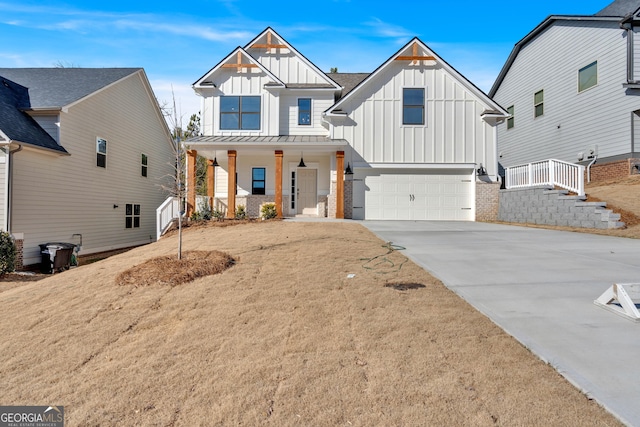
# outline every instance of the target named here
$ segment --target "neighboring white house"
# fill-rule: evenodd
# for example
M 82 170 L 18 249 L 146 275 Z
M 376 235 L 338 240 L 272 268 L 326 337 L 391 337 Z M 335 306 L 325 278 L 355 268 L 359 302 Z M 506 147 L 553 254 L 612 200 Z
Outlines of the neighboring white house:
M 172 172 L 172 138 L 143 69 L 138 68 L 98 69 L 72 68 L 0 68 L 0 177 L 1 227 L 13 234 L 23 246 L 23 264 L 39 263 L 41 258 L 39 244 L 54 242 L 82 243 L 81 255 L 148 243 L 156 239 L 156 207 L 167 197 L 159 186 Z
M 220 165 L 215 174 L 214 206 L 231 216 L 236 206 L 245 204 L 250 215 L 257 217 L 261 203 L 274 200 L 281 216 L 307 215 L 362 219 L 411 219 L 468 220 L 483 219 L 496 209 L 497 185 L 488 185 L 497 181 L 496 123 L 508 116 L 507 112 L 415 37 L 371 74 L 324 73 L 272 29 L 268 28 L 244 47 L 239 47 L 194 83 L 194 89 L 202 98 L 202 136 L 187 141 L 194 156 L 196 151 Z M 475 190 L 484 185 L 492 191 Z
M 593 179 L 629 175 L 640 154 L 640 20 L 639 15 L 640 1 L 615 1 L 595 15 L 550 16 L 516 44 L 492 88 L 489 95 L 509 111 L 512 116 L 498 127 L 500 165 L 507 167 L 552 158 L 584 165 L 596 160 L 592 175 Z

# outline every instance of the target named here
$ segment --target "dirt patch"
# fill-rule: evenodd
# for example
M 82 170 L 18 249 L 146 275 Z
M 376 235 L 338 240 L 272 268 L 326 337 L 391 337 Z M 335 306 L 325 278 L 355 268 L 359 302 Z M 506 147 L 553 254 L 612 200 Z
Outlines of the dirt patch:
M 175 286 L 190 282 L 198 278 L 218 274 L 234 265 L 236 261 L 228 254 L 218 251 L 189 251 L 183 253 L 181 259 L 177 259 L 177 255 L 156 257 L 133 267 L 119 274 L 116 278 L 116 284 L 122 286 L 141 286 L 162 285 Z
M 174 254 L 177 244 L 176 236 L 0 293 L 0 394 L 4 405 L 55 403 L 64 405 L 68 426 L 312 425 L 317 426 L 352 425 L 620 425 L 616 419 L 565 380 L 562 376 L 418 266 L 406 259 L 400 247 L 393 250 L 358 223 L 293 223 L 284 221 L 186 230 L 184 237 L 184 251 L 220 251 L 240 260 L 234 267 L 180 286 L 115 285 L 115 276 L 152 258 Z

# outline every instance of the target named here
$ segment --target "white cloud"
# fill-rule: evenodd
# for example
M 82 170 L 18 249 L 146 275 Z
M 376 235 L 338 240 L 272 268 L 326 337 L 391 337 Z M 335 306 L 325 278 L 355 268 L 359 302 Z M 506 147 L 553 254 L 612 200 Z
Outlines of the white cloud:
M 401 39 L 405 40 L 413 36 L 412 32 L 400 26 L 387 23 L 378 18 L 373 17 L 373 19 L 363 24 L 369 27 L 374 29 L 375 35 L 382 37 Z

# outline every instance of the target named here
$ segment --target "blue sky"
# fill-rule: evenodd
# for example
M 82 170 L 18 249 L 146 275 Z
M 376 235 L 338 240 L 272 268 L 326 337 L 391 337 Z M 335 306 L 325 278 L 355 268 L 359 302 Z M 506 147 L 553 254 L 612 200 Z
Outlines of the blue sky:
M 116 0 L 108 1 L 0 1 L 0 67 L 49 67 L 60 66 L 99 67 L 144 67 L 159 102 L 170 102 L 172 86 L 184 121 L 199 109 L 200 101 L 191 88 L 192 83 L 238 46 L 243 46 L 269 25 L 325 72 L 336 66 L 340 72 L 371 72 L 415 35 L 480 88 L 487 93 L 515 43 L 551 14 L 593 14 L 610 4 L 608 0 L 580 0 L 491 3 L 461 0 L 451 3 L 443 1 L 320 0 L 312 1 L 194 0 L 183 3 L 179 1 Z

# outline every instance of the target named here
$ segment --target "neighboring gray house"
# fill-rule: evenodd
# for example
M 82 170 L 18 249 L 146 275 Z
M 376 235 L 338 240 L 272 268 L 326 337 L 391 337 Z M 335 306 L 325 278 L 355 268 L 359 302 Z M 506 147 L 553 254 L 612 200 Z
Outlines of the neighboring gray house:
M 640 1 L 617 0 L 594 15 L 551 15 L 520 41 L 515 46 L 492 88 L 488 94 L 513 115 L 498 127 L 499 160 L 503 168 L 552 158 L 585 165 L 596 159 L 591 175 L 593 180 L 630 175 L 638 170 L 634 167 L 640 154 Z
M 0 68 L 0 228 L 10 231 L 22 247 L 21 260 L 26 265 L 40 262 L 39 244 L 50 242 L 82 243 L 81 255 L 143 244 L 155 240 L 155 210 L 166 197 L 159 185 L 172 171 L 172 139 L 143 68 L 111 68 L 95 69 L 73 68 Z

